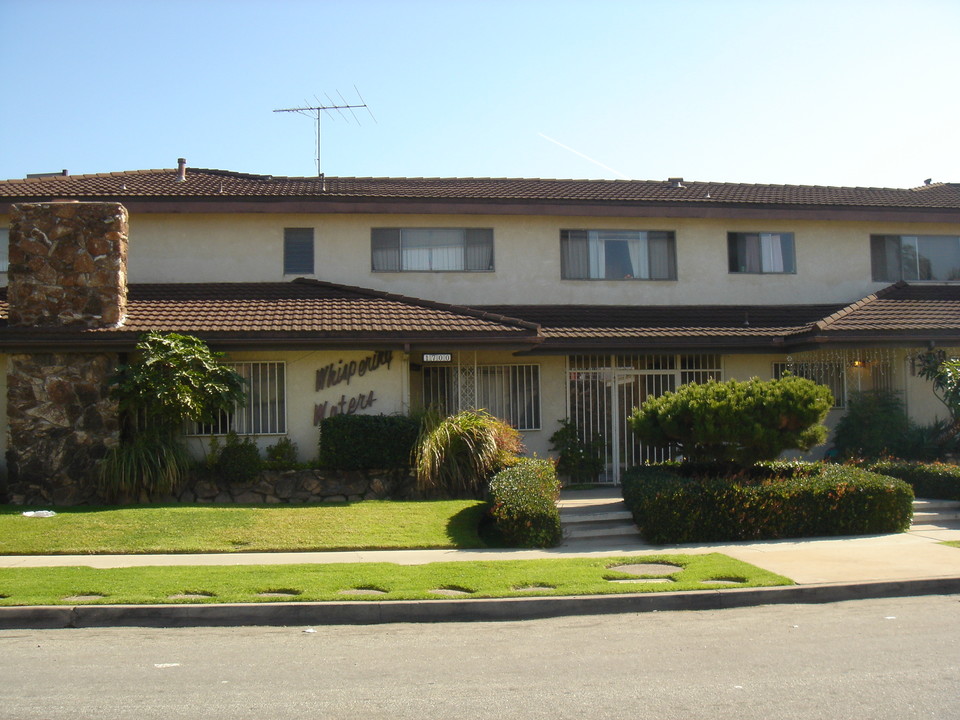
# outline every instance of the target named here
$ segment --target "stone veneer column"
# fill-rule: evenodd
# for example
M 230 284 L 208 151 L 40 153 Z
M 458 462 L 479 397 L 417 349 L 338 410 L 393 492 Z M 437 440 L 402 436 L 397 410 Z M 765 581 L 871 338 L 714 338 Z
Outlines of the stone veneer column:
M 11 502 L 73 504 L 95 499 L 94 476 L 97 460 L 119 441 L 119 423 L 116 403 L 109 397 L 108 380 L 119 360 L 116 353 L 70 352 L 68 343 L 52 352 L 11 354 L 8 366 L 8 492 Z M 47 203 L 14 205 L 10 233 L 8 302 L 10 326 L 44 330 L 65 329 L 65 339 L 76 337 L 72 331 L 112 326 L 122 321 L 126 307 L 126 264 L 128 219 L 125 207 L 116 203 Z

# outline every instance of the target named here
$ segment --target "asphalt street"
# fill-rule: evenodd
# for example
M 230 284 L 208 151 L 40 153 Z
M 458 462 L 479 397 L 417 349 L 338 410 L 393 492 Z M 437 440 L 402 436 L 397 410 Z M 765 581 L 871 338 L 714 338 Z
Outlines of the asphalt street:
M 615 718 L 862 719 L 960 718 L 960 595 L 855 600 L 821 605 L 783 605 L 719 610 L 566 617 L 520 622 L 397 624 L 358 626 L 194 628 L 104 628 L 0 631 L 0 718 L 32 719 L 87 718 L 335 718 Z

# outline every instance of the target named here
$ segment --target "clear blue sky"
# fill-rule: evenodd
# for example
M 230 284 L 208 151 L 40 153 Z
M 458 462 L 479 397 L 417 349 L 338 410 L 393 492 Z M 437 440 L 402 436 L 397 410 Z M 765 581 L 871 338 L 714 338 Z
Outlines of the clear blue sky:
M 331 176 L 482 176 L 662 179 L 673 176 L 710 181 L 911 187 L 926 179 L 960 182 L 960 0 L 590 0 L 412 0 L 189 0 L 0 0 L 0 62 L 5 80 L 0 103 L 0 179 L 67 169 L 73 174 L 173 167 L 181 156 L 192 166 L 279 175 L 315 175 L 314 123 L 305 117 L 271 111 L 342 96 L 356 102 L 356 85 L 377 120 L 360 111 L 360 124 L 326 116 L 322 123 L 322 171 Z

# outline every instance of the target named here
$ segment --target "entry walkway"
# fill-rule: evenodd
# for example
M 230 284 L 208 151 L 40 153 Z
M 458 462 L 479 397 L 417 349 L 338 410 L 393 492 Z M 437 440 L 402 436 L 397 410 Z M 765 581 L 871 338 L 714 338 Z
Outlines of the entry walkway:
M 401 564 L 422 564 L 434 562 L 632 555 L 722 553 L 790 578 L 799 584 L 847 583 L 947 578 L 960 578 L 960 549 L 940 544 L 947 540 L 960 540 L 960 520 L 957 511 L 948 510 L 936 516 L 926 515 L 906 533 L 888 535 L 659 546 L 647 545 L 637 533 L 579 537 L 568 535 L 559 547 L 540 550 L 486 549 L 464 550 L 366 550 L 329 552 L 130 555 L 0 556 L 0 567 L 36 567 L 81 566 L 108 568 L 139 566 L 248 565 L 315 563 L 390 562 Z M 605 513 L 620 512 L 624 509 L 617 488 L 564 492 L 560 504 L 563 515 L 571 511 Z

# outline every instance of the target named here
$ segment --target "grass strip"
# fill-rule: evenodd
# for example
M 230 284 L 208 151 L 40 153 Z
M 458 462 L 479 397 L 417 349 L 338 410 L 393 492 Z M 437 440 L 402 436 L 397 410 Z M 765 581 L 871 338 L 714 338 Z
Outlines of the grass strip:
M 433 563 L 422 565 L 399 565 L 391 563 L 315 564 L 264 566 L 177 566 L 95 569 L 87 567 L 29 568 L 0 569 L 0 606 L 102 604 L 245 603 L 288 601 L 345 601 L 446 599 L 450 596 L 476 598 L 610 594 L 790 585 L 790 580 L 720 553 L 697 555 L 672 555 Z M 629 573 L 616 568 L 624 565 L 635 565 Z M 645 578 L 650 582 L 634 582 Z
M 415 501 L 408 502 L 367 500 L 362 502 L 296 506 L 155 505 L 145 506 L 57 508 L 54 518 L 24 518 L 22 506 L 0 506 L 0 554 L 110 554 L 308 551 L 358 549 L 469 548 L 485 546 L 476 531 L 486 503 L 473 500 Z
M 942 544 L 958 548 L 960 548 L 960 541 L 945 541 L 940 544 Z

